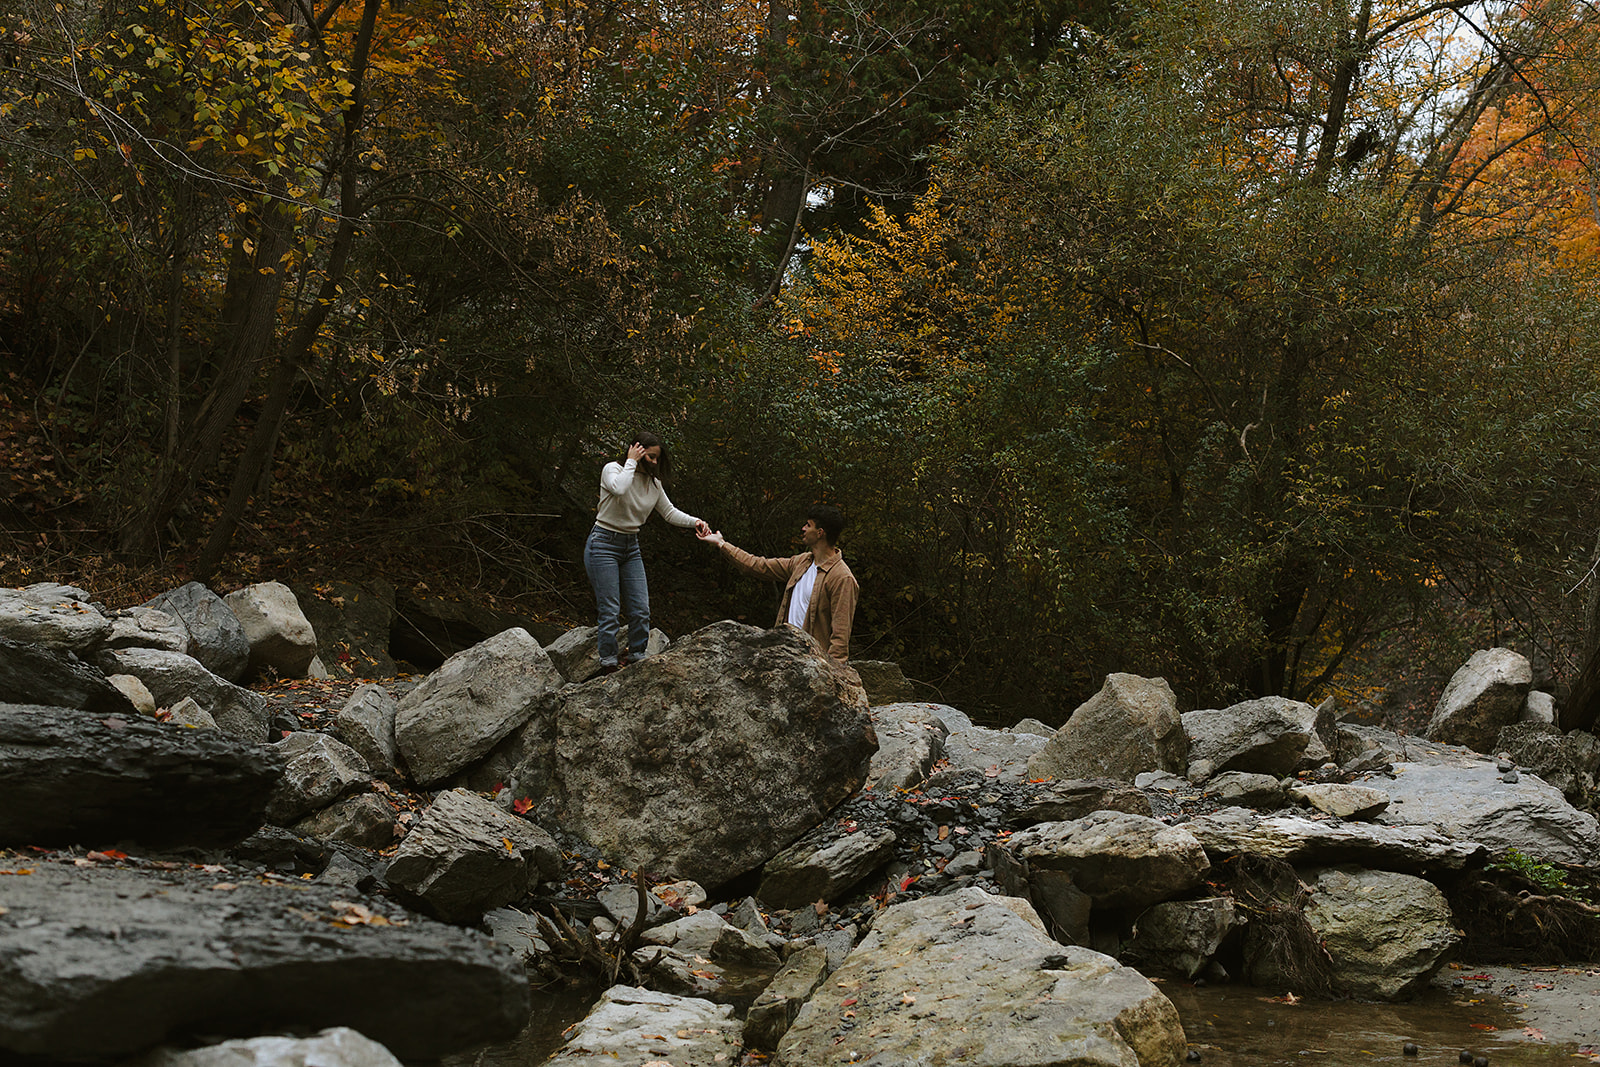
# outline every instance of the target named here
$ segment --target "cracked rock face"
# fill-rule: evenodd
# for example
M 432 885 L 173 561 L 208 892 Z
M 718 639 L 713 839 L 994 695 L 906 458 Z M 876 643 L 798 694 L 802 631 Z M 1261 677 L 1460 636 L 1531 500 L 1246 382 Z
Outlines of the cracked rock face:
M 220 871 L 151 870 L 38 863 L 0 883 L 0 1051 L 73 1060 L 120 1060 L 196 1030 L 209 1034 L 253 1034 L 285 1024 L 307 1027 L 349 1026 L 408 1060 L 429 1060 L 484 1042 L 509 1039 L 527 1022 L 529 989 L 519 963 L 483 936 L 405 913 L 390 902 L 352 895 L 348 889 L 273 883 Z
M 109 843 L 129 839 L 151 846 L 231 844 L 246 838 L 261 825 L 268 799 L 284 766 L 281 753 L 212 731 L 153 721 L 136 714 L 110 715 L 62 708 L 0 704 L 0 847 L 51 844 Z

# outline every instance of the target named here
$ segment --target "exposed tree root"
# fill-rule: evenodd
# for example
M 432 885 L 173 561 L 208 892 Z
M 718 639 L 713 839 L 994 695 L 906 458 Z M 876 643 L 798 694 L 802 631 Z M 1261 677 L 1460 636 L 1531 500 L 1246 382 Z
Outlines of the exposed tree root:
M 1600 959 L 1600 906 L 1567 896 L 1535 892 L 1525 880 L 1511 872 L 1481 872 L 1445 887 L 1452 911 L 1465 936 L 1459 954 L 1475 962 L 1545 964 Z

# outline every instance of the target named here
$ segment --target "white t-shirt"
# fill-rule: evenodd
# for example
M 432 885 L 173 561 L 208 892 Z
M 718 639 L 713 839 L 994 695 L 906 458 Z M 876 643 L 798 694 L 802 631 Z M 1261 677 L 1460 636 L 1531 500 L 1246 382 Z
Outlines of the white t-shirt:
M 787 622 L 791 625 L 803 629 L 818 572 L 818 566 L 813 562 L 793 588 L 790 601 Z

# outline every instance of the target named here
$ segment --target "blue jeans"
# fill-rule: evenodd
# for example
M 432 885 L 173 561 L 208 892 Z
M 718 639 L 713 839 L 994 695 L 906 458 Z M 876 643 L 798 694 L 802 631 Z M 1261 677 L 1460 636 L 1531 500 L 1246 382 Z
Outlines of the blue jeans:
M 625 613 L 629 621 L 629 653 L 634 661 L 643 658 L 648 644 L 650 625 L 648 584 L 637 535 L 613 532 L 597 525 L 592 530 L 585 545 L 584 564 L 596 598 L 599 660 L 602 666 L 612 666 L 618 663 L 619 614 Z

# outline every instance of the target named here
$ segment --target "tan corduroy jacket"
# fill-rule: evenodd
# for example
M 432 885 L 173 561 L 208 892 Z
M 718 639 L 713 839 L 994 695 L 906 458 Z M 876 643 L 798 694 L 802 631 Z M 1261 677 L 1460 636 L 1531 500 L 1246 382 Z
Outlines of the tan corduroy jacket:
M 853 618 L 859 594 L 858 583 L 841 555 L 836 555 L 827 565 L 820 566 L 803 627 L 834 660 L 847 663 Z M 756 576 L 787 582 L 775 625 L 786 623 L 794 587 L 814 561 L 810 551 L 786 558 L 758 557 L 726 542 L 723 548 L 738 567 Z

